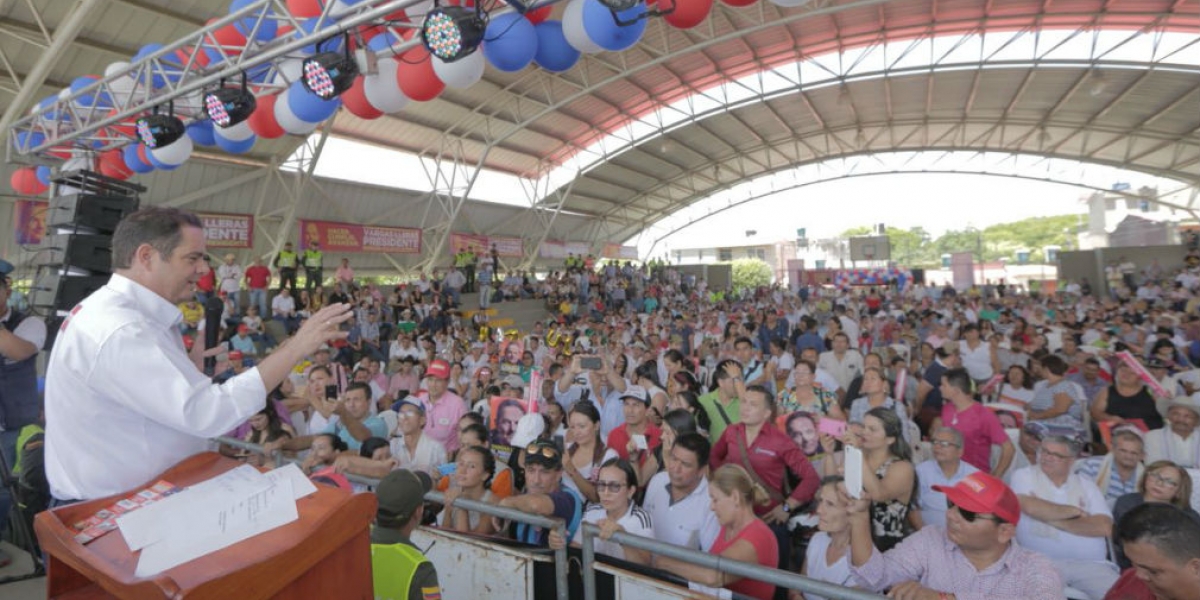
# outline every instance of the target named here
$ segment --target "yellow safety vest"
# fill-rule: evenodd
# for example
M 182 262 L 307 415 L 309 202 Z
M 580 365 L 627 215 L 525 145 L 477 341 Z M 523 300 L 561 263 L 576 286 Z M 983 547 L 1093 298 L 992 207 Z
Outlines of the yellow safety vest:
M 297 256 L 295 252 L 281 251 L 278 256 L 278 268 L 295 268 Z
M 304 257 L 304 263 L 307 268 L 318 268 L 322 267 L 322 252 L 320 251 L 305 250 Z
M 429 560 L 417 549 L 407 544 L 398 543 L 396 544 L 371 544 L 372 566 L 372 576 L 374 588 L 374 599 L 379 600 L 408 600 L 409 592 L 417 568 Z

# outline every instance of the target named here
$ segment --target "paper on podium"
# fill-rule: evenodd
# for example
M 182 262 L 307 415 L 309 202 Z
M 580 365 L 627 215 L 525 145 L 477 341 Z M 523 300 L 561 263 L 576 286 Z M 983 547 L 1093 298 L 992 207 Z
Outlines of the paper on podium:
M 844 481 L 847 492 L 851 497 L 856 499 L 861 498 L 862 493 L 863 471 L 863 456 L 862 451 L 853 446 L 845 446 Z
M 207 506 L 197 514 L 181 513 L 187 517 L 177 516 L 177 521 L 186 518 L 185 527 L 174 527 L 160 539 L 143 548 L 135 573 L 139 577 L 148 577 L 254 536 L 287 524 L 298 519 L 292 481 L 284 476 L 247 495 L 230 496 L 215 504 Z
M 199 517 L 215 510 L 230 499 L 247 497 L 283 479 L 290 481 L 295 499 L 317 492 L 316 488 L 294 463 L 263 474 L 252 466 L 244 465 L 203 482 L 194 485 L 164 500 L 118 518 L 117 523 L 131 550 L 139 550 L 163 538 L 174 528 L 190 525 L 181 522 L 178 515 L 195 515 Z

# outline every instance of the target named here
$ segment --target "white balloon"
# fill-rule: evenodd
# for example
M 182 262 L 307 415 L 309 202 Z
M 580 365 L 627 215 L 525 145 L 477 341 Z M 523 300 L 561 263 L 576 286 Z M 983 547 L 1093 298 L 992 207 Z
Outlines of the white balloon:
M 172 165 L 181 165 L 189 159 L 194 149 L 193 141 L 189 136 L 185 135 L 177 141 L 167 146 L 150 150 L 155 159 L 165 164 Z
M 305 135 L 315 130 L 320 124 L 319 122 L 309 123 L 298 118 L 290 109 L 288 99 L 288 95 L 292 90 L 285 90 L 278 98 L 275 103 L 274 110 L 276 121 L 282 129 L 290 134 L 299 135 Z
M 486 65 L 485 57 L 482 52 L 474 52 L 469 55 L 454 62 L 446 62 L 437 57 L 432 57 L 434 71 L 438 78 L 451 88 L 462 89 L 468 88 L 480 81 L 484 73 Z
M 377 74 L 367 74 L 364 79 L 364 93 L 367 100 L 374 108 L 386 114 L 396 113 L 403 109 L 411 101 L 400 89 L 397 76 L 398 64 L 394 58 L 388 57 L 377 60 Z
M 411 5 L 405 8 L 405 14 L 413 21 L 417 20 L 417 17 L 423 16 L 433 8 L 435 4 L 434 0 L 423 0 L 413 5 Z
M 604 48 L 595 43 L 588 35 L 584 26 L 583 11 L 585 0 L 570 0 L 567 5 L 562 18 L 562 26 L 564 35 L 569 45 L 583 53 L 591 54 L 603 52 Z
M 243 141 L 255 135 L 254 131 L 250 128 L 247 121 L 242 122 L 227 128 L 223 128 L 218 126 L 214 126 L 214 134 L 219 136 L 229 141 Z
M 126 74 L 125 76 L 109 80 L 109 88 L 117 104 L 122 105 L 127 104 L 134 94 L 137 87 L 137 81 L 133 79 L 132 75 Z M 107 79 L 122 70 L 129 67 L 130 63 L 123 61 L 118 61 L 109 64 L 105 69 L 104 74 Z
M 273 79 L 273 82 L 280 85 L 292 83 L 300 79 L 303 68 L 303 58 L 286 58 L 276 63 L 276 72 Z

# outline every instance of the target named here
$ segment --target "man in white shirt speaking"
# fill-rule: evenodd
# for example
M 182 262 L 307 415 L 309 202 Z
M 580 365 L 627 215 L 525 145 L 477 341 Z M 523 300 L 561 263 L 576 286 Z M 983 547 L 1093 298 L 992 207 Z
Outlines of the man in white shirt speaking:
M 129 215 L 118 225 L 113 238 L 113 275 L 110 282 L 77 305 L 62 326 L 47 366 L 45 399 L 46 421 L 46 469 L 55 505 L 110 496 L 143 484 L 183 459 L 206 449 L 207 438 L 232 430 L 261 409 L 268 391 L 280 384 L 295 365 L 326 342 L 347 336 L 337 326 L 350 317 L 349 305 L 335 303 L 317 312 L 292 338 L 255 367 L 217 386 L 198 367 L 205 349 L 198 343 L 189 356 L 177 327 L 182 315 L 175 304 L 193 297 L 196 282 L 205 272 L 205 237 L 201 221 L 191 213 L 172 208 L 150 207 Z

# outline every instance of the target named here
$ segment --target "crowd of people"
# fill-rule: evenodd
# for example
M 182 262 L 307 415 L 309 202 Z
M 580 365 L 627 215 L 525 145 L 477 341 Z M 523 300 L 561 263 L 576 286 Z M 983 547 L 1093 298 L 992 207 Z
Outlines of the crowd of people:
M 1200 466 L 1200 404 L 1191 394 L 1200 389 L 1200 280 L 1191 269 L 1149 272 L 1116 283 L 1128 288 L 1103 296 L 1072 282 L 1061 293 L 1038 295 L 990 284 L 963 291 L 915 284 L 908 287 L 710 289 L 705 281 L 663 265 L 602 264 L 572 256 L 563 269 L 545 274 L 480 272 L 480 309 L 496 298 L 541 298 L 548 314 L 528 331 L 496 332 L 487 327 L 486 313 L 465 308 L 457 269 L 387 289 L 359 282 L 345 262 L 328 289 L 319 281 L 281 312 L 283 289 L 271 302 L 273 318 L 294 332 L 314 309 L 343 301 L 355 306 L 343 339 L 317 349 L 272 393 L 262 412 L 233 434 L 302 456 L 304 468 L 316 477 L 421 473 L 447 495 L 445 507 L 426 507 L 424 523 L 482 535 L 506 535 L 537 546 L 578 545 L 581 523 L 595 523 L 602 531 L 597 553 L 664 568 L 701 586 L 724 587 L 753 598 L 787 597 L 787 591 L 606 541 L 617 530 L 841 584 L 911 598 L 1194 598 L 1200 583 L 1200 544 L 1170 546 L 1164 520 L 1199 528 L 1190 479 Z M 250 367 L 279 341 L 268 338 L 256 298 L 242 311 L 229 308 L 218 322 L 233 349 L 215 358 L 218 380 Z M 565 520 L 568 536 L 496 520 L 454 505 L 462 497 Z M 1163 585 L 1160 568 L 1139 561 L 1151 554 L 1178 566 L 1183 587 Z M 847 460 L 861 460 L 862 491 L 846 488 Z M 1165 285 L 1173 293 L 1148 297 L 1142 290 Z
M 388 287 L 359 278 L 347 258 L 326 280 L 321 251 L 312 243 L 300 254 L 287 245 L 270 267 L 258 260 L 243 268 L 232 254 L 210 264 L 198 220 L 177 210 L 140 211 L 115 236 L 114 280 L 78 307 L 63 326 L 46 375 L 46 471 L 54 503 L 64 504 L 125 491 L 221 433 L 263 446 L 266 455 L 222 448 L 228 455 L 266 467 L 280 449 L 315 479 L 379 495 L 380 514 L 372 534 L 378 561 L 405 565 L 412 584 L 436 594 L 436 566 L 421 558 L 408 536 L 420 524 L 554 548 L 580 544 L 583 522 L 599 527 L 598 554 L 666 570 L 703 588 L 724 588 L 751 598 L 789 598 L 789 591 L 611 541 L 618 531 L 898 598 L 1200 598 L 1200 523 L 1192 480 L 1200 470 L 1200 259 L 1171 270 L 1122 260 L 1103 292 L 1083 280 L 1046 295 L 991 282 L 965 290 L 930 285 L 730 289 L 664 264 L 640 265 L 573 255 L 548 273 L 504 272 L 499 257 L 462 254 L 444 271 Z M 8 310 L 0 328 L 0 349 L 13 382 L 41 343 L 20 311 Z M 542 301 L 546 317 L 524 330 L 492 328 L 488 316 L 491 302 L 526 298 Z M 482 515 L 464 499 L 563 520 L 566 534 Z M 144 433 L 115 446 L 103 439 L 124 426 Z M 425 505 L 423 495 L 432 488 L 444 492 L 444 506 Z M 376 590 L 408 586 L 377 574 Z M 376 487 L 347 481 L 346 474 L 380 480 Z M 86 411 L 72 403 L 83 389 L 92 399 Z M 5 393 L 9 426 L 17 415 Z

